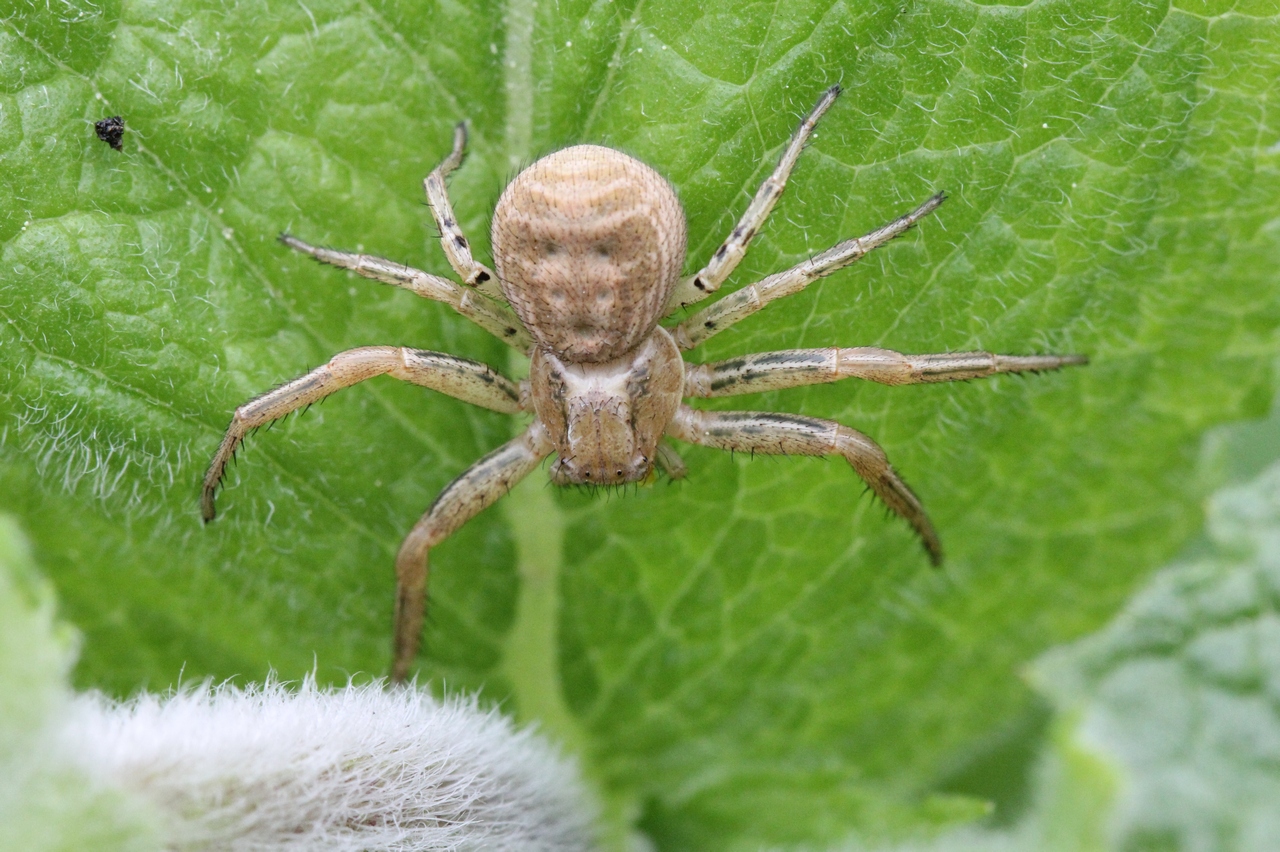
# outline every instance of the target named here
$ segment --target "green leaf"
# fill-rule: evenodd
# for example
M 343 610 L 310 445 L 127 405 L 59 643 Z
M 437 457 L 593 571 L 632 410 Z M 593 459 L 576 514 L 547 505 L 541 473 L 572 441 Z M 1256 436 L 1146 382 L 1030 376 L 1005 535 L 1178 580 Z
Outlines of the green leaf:
M 1277 463 L 1251 482 L 1223 490 L 1210 503 L 1207 534 L 1213 551 L 1161 572 L 1107 629 L 1072 646 L 1055 651 L 1036 667 L 1036 679 L 1071 719 L 1069 735 L 1075 747 L 1108 761 L 1119 780 L 1107 831 L 1119 848 L 1264 850 L 1273 847 L 1280 820 L 1275 805 L 1280 799 L 1280 467 Z
M 32 739 L 59 707 L 65 697 L 65 676 L 72 659 L 68 646 L 72 637 L 64 628 L 60 632 L 54 627 L 52 589 L 34 572 L 27 544 L 11 517 L 0 516 L 0 678 L 5 686 L 0 692 L 0 762 L 11 763 L 26 752 Z
M 511 419 L 379 379 L 252 439 L 208 529 L 195 508 L 199 478 L 235 405 L 350 346 L 412 344 L 508 366 L 504 347 L 445 309 L 311 263 L 275 243 L 279 231 L 448 273 L 419 190 L 461 118 L 473 122 L 471 156 L 450 184 L 456 211 L 480 258 L 488 259 L 485 223 L 502 184 L 520 163 L 565 142 L 598 141 L 633 152 L 671 177 L 689 212 L 692 269 L 716 249 L 818 92 L 837 81 L 845 87 L 730 290 L 878 225 L 942 188 L 952 199 L 909 237 L 717 337 L 694 360 L 775 348 L 877 345 L 908 351 L 1088 352 L 1092 365 L 1062 374 L 921 387 L 824 386 L 714 404 L 836 418 L 876 438 L 924 501 L 949 553 L 944 571 L 931 571 L 907 529 L 869 500 L 845 465 L 805 459 L 747 459 L 691 448 L 689 480 L 619 497 L 549 491 L 540 473 L 433 553 L 432 612 L 420 675 L 537 718 L 577 749 L 611 804 L 614 833 L 638 826 L 664 848 L 725 848 L 923 834 L 986 810 L 1011 819 L 1024 786 L 1001 762 L 1042 735 L 1044 711 L 1016 672 L 1048 648 L 1096 629 L 1199 529 L 1204 481 L 1191 462 L 1206 427 L 1263 412 L 1270 400 L 1280 306 L 1273 275 L 1280 259 L 1280 130 L 1272 121 L 1280 77 L 1280 18 L 1270 2 L 836 3 L 484 3 L 72 1 L 21 7 L 0 20 L 0 490 L 0 507 L 19 516 L 85 645 L 74 681 L 122 694 L 187 678 L 373 674 L 386 668 L 395 547 L 441 486 L 514 431 Z M 93 120 L 124 116 L 123 153 L 93 138 Z
M 892 846 L 896 852 L 966 852 L 980 850 L 1046 850 L 1050 852 L 1102 852 L 1106 850 L 1265 850 L 1273 847 L 1277 829 L 1275 802 L 1280 799 L 1280 635 L 1280 461 L 1280 409 L 1267 418 L 1225 425 L 1205 434 L 1199 466 L 1207 479 L 1231 482 L 1209 500 L 1206 536 L 1193 542 L 1175 563 L 1159 571 L 1101 631 L 1049 651 L 1028 669 L 1028 681 L 1051 701 L 1056 711 L 1048 743 L 1038 767 L 1034 804 L 1016 826 L 997 831 L 963 828 L 920 843 Z M 854 844 L 846 849 L 885 849 L 878 844 Z
M 50 759 L 51 745 L 69 697 L 65 676 L 74 656 L 72 631 L 55 623 L 52 589 L 34 570 L 27 543 L 12 518 L 0 514 L 0 821 L 6 848 L 46 852 L 72 852 L 85 849 L 126 852 L 157 849 L 143 808 L 116 793 L 96 788 L 79 770 Z

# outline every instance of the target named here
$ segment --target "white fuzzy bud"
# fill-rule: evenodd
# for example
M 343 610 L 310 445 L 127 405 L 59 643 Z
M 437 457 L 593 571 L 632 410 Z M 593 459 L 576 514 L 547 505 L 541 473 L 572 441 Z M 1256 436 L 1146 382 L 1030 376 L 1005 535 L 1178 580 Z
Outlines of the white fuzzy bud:
M 212 849 L 251 852 L 270 850 L 380 851 L 385 850 L 587 850 L 595 847 L 591 828 L 594 811 L 573 765 L 532 732 L 517 730 L 499 713 L 480 711 L 473 700 L 438 700 L 415 688 L 384 690 L 379 684 L 326 691 L 308 680 L 295 691 L 276 682 L 245 688 L 207 685 L 162 698 L 148 694 L 121 704 L 94 695 L 77 698 L 60 739 L 66 756 L 99 784 L 145 801 L 159 816 L 166 850 Z

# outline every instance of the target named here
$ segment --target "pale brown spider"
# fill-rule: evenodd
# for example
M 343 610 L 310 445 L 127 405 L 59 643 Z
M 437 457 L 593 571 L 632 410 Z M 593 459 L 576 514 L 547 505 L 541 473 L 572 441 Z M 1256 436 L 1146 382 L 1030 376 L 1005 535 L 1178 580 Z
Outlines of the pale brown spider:
M 687 223 L 673 187 L 652 168 L 618 151 L 594 145 L 579 145 L 546 156 L 525 169 L 504 189 L 491 222 L 496 273 L 474 260 L 447 196 L 445 180 L 462 162 L 466 138 L 465 123 L 456 128 L 452 152 L 425 180 L 425 191 L 449 261 L 464 285 L 380 258 L 312 246 L 286 234 L 283 243 L 325 262 L 442 302 L 531 358 L 529 378 L 516 383 L 483 363 L 431 351 L 388 346 L 361 347 L 337 354 L 327 364 L 239 406 L 204 478 L 201 507 L 206 522 L 215 516 L 214 494 L 237 447 L 249 431 L 375 375 L 393 376 L 496 411 L 514 414 L 532 411 L 535 419 L 523 434 L 484 457 L 447 486 L 410 532 L 398 552 L 392 680 L 404 680 L 418 648 L 424 613 L 428 551 L 502 496 L 553 453 L 550 477 L 556 484 L 616 485 L 644 480 L 656 464 L 674 479 L 686 474 L 681 458 L 662 438 L 750 453 L 843 456 L 882 501 L 914 527 L 934 565 L 943 559 L 939 540 L 920 503 L 870 437 L 835 422 L 790 414 L 702 411 L 682 404 L 682 397 L 716 397 L 780 389 L 855 377 L 891 385 L 972 379 L 1007 372 L 1048 370 L 1087 362 L 1083 356 L 1009 356 L 978 352 L 908 355 L 877 348 L 830 348 L 757 353 L 711 364 L 685 364 L 681 354 L 766 306 L 859 259 L 905 232 L 944 201 L 941 193 L 891 223 L 733 293 L 667 329 L 659 320 L 712 294 L 732 272 L 775 204 L 814 126 L 840 93 L 832 86 L 805 119 L 737 225 L 704 268 L 682 281 Z

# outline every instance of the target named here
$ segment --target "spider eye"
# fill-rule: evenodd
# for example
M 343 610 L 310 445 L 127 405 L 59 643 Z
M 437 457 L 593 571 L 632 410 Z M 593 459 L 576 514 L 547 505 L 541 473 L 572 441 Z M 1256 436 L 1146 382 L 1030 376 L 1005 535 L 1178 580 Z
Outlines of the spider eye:
M 560 246 L 555 242 L 547 241 L 542 244 L 542 253 L 544 257 L 552 257 L 558 255 L 561 250 Z
M 592 250 L 596 256 L 602 258 L 607 259 L 611 257 L 613 247 L 611 242 L 596 243 Z

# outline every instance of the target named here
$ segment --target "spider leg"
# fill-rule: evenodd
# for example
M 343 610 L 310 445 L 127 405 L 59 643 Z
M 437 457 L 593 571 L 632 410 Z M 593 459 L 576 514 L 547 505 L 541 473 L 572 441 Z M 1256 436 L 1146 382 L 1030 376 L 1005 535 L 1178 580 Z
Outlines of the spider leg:
M 846 378 L 858 378 L 889 385 L 943 382 L 981 378 L 1001 373 L 1038 372 L 1087 363 L 1087 357 L 1080 355 L 1046 355 L 1020 356 L 975 352 L 909 355 L 873 347 L 845 348 L 832 347 L 751 354 L 715 363 L 686 365 L 685 396 L 708 398 L 768 391 L 836 381 Z
M 944 193 L 938 193 L 911 212 L 863 236 L 844 241 L 785 271 L 770 276 L 733 293 L 705 308 L 671 330 L 681 350 L 688 350 L 763 308 L 771 302 L 802 291 L 811 283 L 860 259 L 870 252 L 907 232 L 922 218 L 937 209 L 945 199 Z
M 657 446 L 656 462 L 659 468 L 672 480 L 684 479 L 687 475 L 687 466 L 677 451 L 665 441 L 660 441 Z
M 839 86 L 833 86 L 825 92 L 794 134 L 773 172 L 758 189 L 751 203 L 728 238 L 722 243 L 706 266 L 694 275 L 681 281 L 668 301 L 666 314 L 707 298 L 716 291 L 732 272 L 745 255 L 751 241 L 758 232 L 784 190 L 788 179 L 795 164 L 818 121 L 834 102 L 841 91 Z
M 754 453 L 816 456 L 841 455 L 884 503 L 913 527 L 934 565 L 942 564 L 942 553 L 940 542 L 919 500 L 891 466 L 882 449 L 865 435 L 835 422 L 796 415 L 761 412 L 714 412 L 698 410 L 682 405 L 666 430 L 668 435 L 683 441 L 721 449 Z
M 440 494 L 404 540 L 396 559 L 397 585 L 394 620 L 393 656 L 391 678 L 395 683 L 404 682 L 420 644 L 425 608 L 429 550 L 445 539 L 473 517 L 502 497 L 553 451 L 554 447 L 540 422 L 535 421 L 523 434 L 482 458 L 451 482 Z
M 473 259 L 468 242 L 459 225 L 447 193 L 446 180 L 450 174 L 460 166 L 464 158 L 467 139 L 467 122 L 460 122 L 455 128 L 453 146 L 451 152 L 442 163 L 433 170 L 424 181 L 424 188 L 431 211 L 441 235 L 441 244 L 451 266 L 466 286 L 477 289 L 493 299 L 503 299 L 495 272 Z
M 433 275 L 384 258 L 314 246 L 288 234 L 281 234 L 280 239 L 284 244 L 319 261 L 353 271 L 361 276 L 406 289 L 422 297 L 447 304 L 460 314 L 514 348 L 526 354 L 532 349 L 532 339 L 516 317 L 508 308 L 442 277 Z
M 515 413 L 522 410 L 520 387 L 485 364 L 436 352 L 388 346 L 371 346 L 344 351 L 334 356 L 327 364 L 261 395 L 237 408 L 225 435 L 211 462 L 204 479 L 201 498 L 202 517 L 208 523 L 216 514 L 214 498 L 228 462 L 249 432 L 323 399 L 332 393 L 378 375 L 387 375 L 444 393 L 469 403 L 505 413 Z

